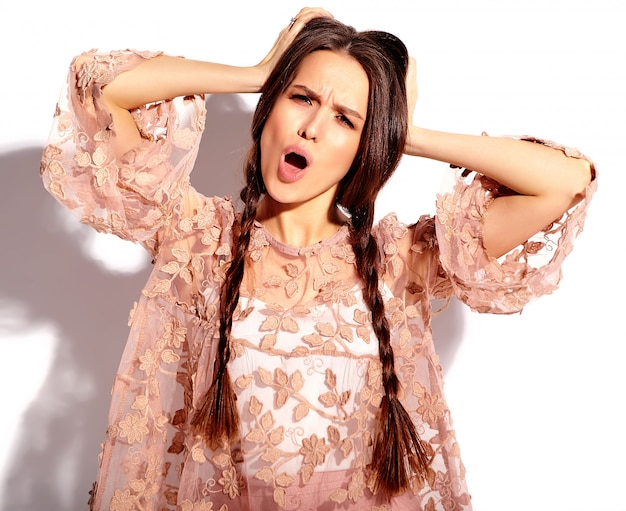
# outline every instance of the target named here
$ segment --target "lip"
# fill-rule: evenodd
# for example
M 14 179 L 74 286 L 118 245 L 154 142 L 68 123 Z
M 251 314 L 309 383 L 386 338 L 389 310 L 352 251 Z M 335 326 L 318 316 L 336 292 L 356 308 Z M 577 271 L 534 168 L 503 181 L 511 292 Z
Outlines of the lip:
M 281 157 L 278 168 L 278 174 L 281 181 L 291 183 L 298 181 L 305 176 L 312 163 L 312 158 L 307 150 L 300 146 L 293 145 L 286 148 Z M 286 155 L 291 153 L 295 153 L 306 159 L 306 167 L 303 169 L 290 164 L 285 159 Z

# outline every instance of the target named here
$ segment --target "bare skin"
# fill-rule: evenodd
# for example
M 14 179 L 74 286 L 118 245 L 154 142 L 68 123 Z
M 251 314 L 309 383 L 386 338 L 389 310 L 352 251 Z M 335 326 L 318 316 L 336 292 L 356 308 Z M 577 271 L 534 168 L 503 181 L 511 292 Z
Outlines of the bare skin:
M 591 179 L 591 165 L 584 160 L 569 158 L 560 152 L 534 143 L 509 139 L 458 134 L 431 130 L 411 124 L 404 154 L 442 161 L 479 172 L 516 191 L 519 195 L 498 198 L 490 204 L 484 221 L 483 242 L 489 255 L 499 257 L 535 234 L 580 200 Z M 297 16 L 297 21 L 282 30 L 270 52 L 259 64 L 249 67 L 237 67 L 165 56 L 154 58 L 117 77 L 103 91 L 104 101 L 111 112 L 116 133 L 115 150 L 120 156 L 140 142 L 140 136 L 128 110 L 150 102 L 184 95 L 257 92 L 280 55 L 307 22 L 317 16 L 333 16 L 325 10 L 304 8 Z M 307 214 L 284 214 L 293 211 L 293 202 L 284 202 L 268 194 L 260 204 L 261 219 L 282 242 L 303 246 L 316 242 L 338 228 L 333 194 L 329 192 L 320 200 L 318 195 L 304 198 L 298 202 L 298 208 L 306 208 Z M 341 90 L 341 82 L 329 77 L 326 82 L 314 85 L 324 93 L 314 100 L 327 112 L 337 113 L 335 96 L 340 96 L 342 105 L 349 103 L 350 91 Z M 417 96 L 415 62 L 411 59 L 407 80 L 410 120 Z M 329 123 L 320 123 L 316 137 L 324 137 L 324 131 L 337 128 Z M 293 140 L 300 136 L 301 126 L 294 126 Z M 335 185 L 327 190 L 337 190 Z
M 347 173 L 356 155 L 367 114 L 369 83 L 366 73 L 358 62 L 345 54 L 326 51 L 320 51 L 307 56 L 303 61 L 292 83 L 278 99 L 265 125 L 261 141 L 261 162 L 263 179 L 267 192 L 259 205 L 257 218 L 277 238 L 293 246 L 309 246 L 331 236 L 346 220 L 334 205 L 339 183 Z M 281 170 L 287 165 L 285 154 L 293 150 L 306 154 L 309 163 L 304 170 L 282 175 Z M 328 222 L 311 222 L 312 218 L 327 218 Z

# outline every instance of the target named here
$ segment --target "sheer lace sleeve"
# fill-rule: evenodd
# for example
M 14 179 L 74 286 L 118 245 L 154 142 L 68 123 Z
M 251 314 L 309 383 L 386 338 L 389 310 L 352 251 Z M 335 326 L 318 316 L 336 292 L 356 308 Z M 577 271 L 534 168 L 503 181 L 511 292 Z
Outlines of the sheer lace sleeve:
M 493 180 L 466 170 L 455 171 L 455 183 L 451 192 L 439 195 L 437 201 L 436 228 L 439 244 L 441 265 L 449 276 L 456 296 L 478 312 L 509 313 L 519 312 L 533 298 L 550 293 L 557 287 L 561 277 L 561 264 L 572 249 L 574 240 L 582 230 L 590 199 L 598 186 L 593 166 L 594 178 L 586 189 L 584 199 L 578 204 L 523 244 L 497 260 L 487 255 L 482 242 L 482 218 L 490 202 L 499 196 L 515 193 Z M 560 146 L 552 142 L 529 138 L 524 139 L 562 150 L 569 157 L 586 158 L 578 150 Z
M 132 112 L 142 137 L 142 142 L 119 159 L 115 157 L 111 141 L 115 134 L 110 115 L 101 101 L 101 89 L 116 76 L 159 54 L 149 52 L 121 51 L 102 54 L 92 50 L 74 58 L 54 116 L 52 129 L 41 161 L 41 172 L 45 186 L 58 201 L 80 218 L 82 222 L 91 225 L 99 231 L 113 233 L 124 239 L 141 242 L 154 253 L 156 247 L 157 232 L 167 224 L 172 208 L 189 190 L 189 174 L 194 163 L 205 118 L 205 105 L 202 97 L 188 97 L 146 105 Z

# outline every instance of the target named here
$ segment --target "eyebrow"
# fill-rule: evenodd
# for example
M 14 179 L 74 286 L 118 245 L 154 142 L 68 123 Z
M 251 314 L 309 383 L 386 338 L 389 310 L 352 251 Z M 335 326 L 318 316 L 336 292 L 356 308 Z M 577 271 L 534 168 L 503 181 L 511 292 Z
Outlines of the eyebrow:
M 346 115 L 351 116 L 357 118 L 362 121 L 364 120 L 363 116 L 357 111 L 343 105 L 334 104 L 334 107 L 339 111 Z M 306 86 L 302 85 L 294 84 L 293 87 L 301 90 L 308 96 L 315 100 L 320 100 L 320 95 Z

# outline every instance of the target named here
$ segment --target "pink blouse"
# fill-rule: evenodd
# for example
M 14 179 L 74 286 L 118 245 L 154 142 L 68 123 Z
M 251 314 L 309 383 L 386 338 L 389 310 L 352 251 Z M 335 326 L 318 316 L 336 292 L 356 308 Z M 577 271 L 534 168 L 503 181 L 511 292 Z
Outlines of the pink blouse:
M 204 97 L 188 97 L 146 105 L 133 113 L 144 141 L 121 158 L 115 157 L 109 140 L 116 135 L 109 114 L 100 100 L 101 91 L 116 75 L 159 53 L 123 51 L 101 54 L 91 51 L 75 59 L 55 114 L 53 127 L 40 169 L 46 188 L 62 204 L 95 229 L 143 244 L 154 258 L 154 269 L 131 315 L 129 338 L 116 376 L 98 480 L 92 493 L 91 509 L 118 511 L 369 510 L 471 510 L 460 453 L 443 393 L 442 373 L 431 337 L 431 300 L 456 296 L 477 312 L 516 313 L 533 298 L 554 291 L 561 277 L 560 266 L 582 228 L 589 199 L 597 185 L 593 180 L 582 202 L 529 241 L 498 260 L 488 257 L 481 243 L 481 219 L 490 200 L 510 191 L 484 176 L 460 171 L 453 191 L 437 196 L 437 217 L 421 217 L 415 225 L 406 226 L 389 214 L 374 227 L 384 271 L 380 284 L 386 304 L 403 401 L 433 458 L 425 481 L 415 480 L 411 491 L 385 504 L 367 488 L 373 424 L 382 393 L 377 341 L 372 331 L 346 227 L 314 246 L 296 247 L 280 244 L 260 223 L 255 224 L 248 253 L 248 267 L 233 325 L 233 357 L 229 364 L 241 419 L 240 443 L 223 450 L 211 451 L 188 429 L 193 410 L 210 385 L 216 348 L 219 291 L 231 253 L 233 226 L 239 221 L 230 199 L 200 195 L 188 182 L 205 122 Z M 542 141 L 573 157 L 583 157 L 579 152 Z

